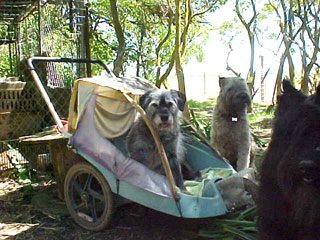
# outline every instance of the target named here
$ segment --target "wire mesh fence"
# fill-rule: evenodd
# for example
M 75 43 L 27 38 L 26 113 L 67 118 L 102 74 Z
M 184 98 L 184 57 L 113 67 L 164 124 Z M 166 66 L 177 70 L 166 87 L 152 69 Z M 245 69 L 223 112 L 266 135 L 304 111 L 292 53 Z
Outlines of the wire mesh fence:
M 0 90 L 1 111 L 0 114 L 0 125 L 1 131 L 0 136 L 2 151 L 6 157 L 0 158 L 0 164 L 4 165 L 8 168 L 13 165 L 8 163 L 10 159 L 7 153 L 16 149 L 20 154 L 17 153 L 15 158 L 19 158 L 23 163 L 30 162 L 30 168 L 36 168 L 39 161 L 39 156 L 50 153 L 46 145 L 47 144 L 25 143 L 26 136 L 30 136 L 39 137 L 46 133 L 50 134 L 55 132 L 55 124 L 47 107 L 29 72 L 25 62 L 20 65 L 24 70 L 24 74 L 23 79 L 26 81 L 5 81 L 5 84 L 0 84 L 4 88 Z M 68 115 L 69 101 L 71 94 L 71 89 L 75 80 L 77 79 L 76 74 L 77 68 L 75 64 L 51 63 L 36 63 L 36 70 L 59 116 L 63 119 L 67 119 Z M 17 83 L 24 83 L 23 89 L 18 87 Z M 64 74 L 65 71 L 69 74 Z
M 31 1 L 26 6 L 29 10 L 22 13 L 15 19 L 4 20 L 0 15 L 0 37 L 2 41 L 0 57 L 1 62 L 0 83 L 0 171 L 14 167 L 16 161 L 22 164 L 27 164 L 30 169 L 35 169 L 43 168 L 43 163 L 50 161 L 50 156 L 47 144 L 35 141 L 31 143 L 24 140 L 29 136 L 37 137 L 55 132 L 53 119 L 32 77 L 26 60 L 33 55 L 75 58 L 83 58 L 84 47 L 82 46 L 83 40 L 84 10 L 84 0 L 55 0 L 43 1 Z M 67 119 L 68 115 L 69 101 L 73 84 L 77 78 L 87 76 L 86 64 L 63 62 L 35 62 L 35 69 L 59 116 L 63 119 Z M 14 1 L 8 6 L 6 14 L 12 14 L 18 3 Z
M 69 113 L 69 104 L 71 93 L 75 80 L 81 77 L 88 77 L 87 74 L 83 75 L 79 75 L 79 70 L 82 65 L 87 65 L 94 64 L 99 66 L 95 69 L 104 69 L 109 71 L 102 61 L 96 60 L 43 57 L 33 57 L 28 63 L 25 61 L 21 63 L 24 81 L 17 81 L 16 79 L 12 81 L 7 80 L 2 85 L 7 87 L 6 94 L 1 95 L 7 97 L 0 100 L 6 103 L 3 109 L 7 112 L 0 112 L 3 118 L 7 117 L 6 121 L 2 120 L 2 124 L 1 128 L 4 129 L 1 136 L 3 157 L 0 158 L 0 170 L 12 167 L 12 158 L 7 154 L 10 152 L 16 152 L 14 158 L 29 164 L 29 169 L 44 169 L 43 164 L 47 163 L 50 159 L 50 155 L 48 147 L 48 141 L 43 137 L 57 134 L 57 128 L 54 120 L 38 88 L 34 78 L 31 74 L 31 70 L 34 70 L 46 92 L 55 110 L 61 119 L 67 121 Z

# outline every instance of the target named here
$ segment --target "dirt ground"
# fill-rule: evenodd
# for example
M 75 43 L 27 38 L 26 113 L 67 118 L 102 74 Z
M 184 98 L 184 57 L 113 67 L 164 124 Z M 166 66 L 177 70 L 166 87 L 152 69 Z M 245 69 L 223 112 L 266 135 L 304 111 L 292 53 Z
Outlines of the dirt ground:
M 92 239 L 118 240 L 133 239 L 142 240 L 146 239 L 163 240 L 175 240 L 190 239 L 188 240 L 205 239 L 197 236 L 197 232 L 202 225 L 206 223 L 207 219 L 183 219 L 171 216 L 145 208 L 137 204 L 129 204 L 117 209 L 114 215 L 110 226 L 101 232 L 91 232 L 83 229 L 76 225 L 68 214 L 64 202 L 56 198 L 56 187 L 54 182 L 46 180 L 34 185 L 32 189 L 25 189 L 15 181 L 11 179 L 2 177 L 0 180 L 0 239 L 32 239 L 43 240 L 64 239 L 69 240 Z
M 136 204 L 129 204 L 117 209 L 109 227 L 100 232 L 92 232 L 84 230 L 75 223 L 68 214 L 64 202 L 57 198 L 57 194 L 56 185 L 52 177 L 46 175 L 37 183 L 28 188 L 24 187 L 4 174 L 0 174 L 0 240 L 7 239 L 12 239 L 61 240 L 91 240 L 95 239 L 114 240 L 175 240 L 204 240 L 208 238 L 198 237 L 198 232 L 210 219 L 183 219 L 171 216 L 155 211 L 148 209 Z M 261 127 L 253 132 L 267 143 L 270 139 L 270 120 L 265 120 L 260 123 Z M 257 157 L 257 161 L 260 161 L 265 148 L 260 148 Z

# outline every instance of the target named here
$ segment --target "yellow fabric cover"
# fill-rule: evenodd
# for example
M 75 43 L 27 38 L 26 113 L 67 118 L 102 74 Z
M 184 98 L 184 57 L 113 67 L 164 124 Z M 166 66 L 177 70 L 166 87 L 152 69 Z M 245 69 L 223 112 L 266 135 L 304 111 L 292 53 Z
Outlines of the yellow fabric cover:
M 127 79 L 103 77 L 94 77 L 92 78 L 83 78 L 76 81 L 73 90 L 70 102 L 69 113 L 69 129 L 68 131 L 72 133 L 76 129 L 78 121 L 85 107 L 88 100 L 92 94 L 97 94 L 95 114 L 94 119 L 96 128 L 103 137 L 110 138 L 114 138 L 120 136 L 130 129 L 136 116 L 136 110 L 127 100 L 122 93 L 126 93 L 137 100 L 139 96 L 143 94 L 147 89 L 145 86 L 139 86 L 139 82 L 133 82 L 137 79 Z M 146 87 L 152 87 L 151 85 Z M 138 84 L 137 86 L 133 84 Z
M 131 105 L 130 103 L 123 102 L 114 99 L 102 97 L 98 95 L 96 101 L 95 117 L 94 118 L 95 125 L 99 133 L 103 136 L 108 138 L 112 138 L 120 136 L 127 132 L 132 125 L 136 115 L 136 111 Z

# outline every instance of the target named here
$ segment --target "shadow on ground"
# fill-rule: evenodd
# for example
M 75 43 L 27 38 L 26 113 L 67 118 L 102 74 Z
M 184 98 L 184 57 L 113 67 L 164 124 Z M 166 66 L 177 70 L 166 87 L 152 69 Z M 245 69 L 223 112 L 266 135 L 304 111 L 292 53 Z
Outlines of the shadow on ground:
M 76 225 L 68 214 L 64 202 L 56 198 L 56 186 L 54 182 L 42 182 L 36 185 L 31 189 L 24 188 L 16 182 L 8 178 L 0 178 L 0 239 L 29 239 L 44 240 L 65 239 L 71 240 L 76 239 L 87 240 L 91 239 L 118 240 L 126 240 L 130 239 L 141 240 L 186 240 L 184 239 L 194 240 L 207 239 L 199 237 L 197 234 L 202 225 L 206 224 L 207 219 L 184 219 L 170 216 L 144 207 L 134 203 L 126 205 L 117 209 L 114 215 L 110 226 L 100 232 L 91 232 L 83 229 Z

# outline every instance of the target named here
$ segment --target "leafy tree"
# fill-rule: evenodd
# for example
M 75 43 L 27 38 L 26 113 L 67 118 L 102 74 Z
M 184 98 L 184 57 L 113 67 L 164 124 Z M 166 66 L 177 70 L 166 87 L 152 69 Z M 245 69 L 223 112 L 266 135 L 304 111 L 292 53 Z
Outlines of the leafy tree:
M 247 81 L 248 86 L 250 93 L 253 93 L 253 89 L 255 77 L 254 63 L 255 57 L 255 37 L 256 25 L 256 21 L 258 14 L 256 8 L 256 4 L 254 0 L 250 0 L 250 2 L 238 0 L 236 0 L 235 3 L 235 11 L 239 19 L 245 28 L 249 39 L 250 45 L 250 53 L 251 53 L 249 69 L 246 81 Z M 248 20 L 246 20 L 243 12 L 246 12 L 248 8 L 251 8 L 252 12 L 252 17 Z
M 283 73 L 284 64 L 286 60 L 288 61 L 289 71 L 290 80 L 293 82 L 295 75 L 294 69 L 294 64 L 292 58 L 292 45 L 294 40 L 301 30 L 301 26 L 296 26 L 294 19 L 294 10 L 296 6 L 292 0 L 288 1 L 282 0 L 269 0 L 268 5 L 272 8 L 276 15 L 278 19 L 280 32 L 282 36 L 282 40 L 284 44 L 285 49 L 281 56 L 280 60 L 280 64 L 278 70 L 274 94 L 279 95 Z
M 92 45 L 96 46 L 103 45 L 103 48 L 94 47 L 92 54 L 108 62 L 112 61 L 118 53 L 118 41 L 116 36 L 124 35 L 124 42 L 120 43 L 125 45 L 125 50 L 122 57 L 122 74 L 124 74 L 130 65 L 135 65 L 136 69 L 136 75 L 144 77 L 148 79 L 154 79 L 155 73 L 155 58 L 154 54 L 156 44 L 159 38 L 164 35 L 165 27 L 163 21 L 166 9 L 160 3 L 160 1 L 124 1 L 126 0 L 117 1 L 117 17 L 120 24 L 116 30 L 111 13 L 111 6 L 107 0 L 94 0 L 90 8 L 90 16 L 92 24 Z M 167 51 L 167 43 L 163 47 L 164 51 L 159 54 L 159 60 L 163 56 L 168 56 Z M 103 55 L 103 50 L 108 53 L 108 55 Z M 120 32 L 121 28 L 123 33 Z
M 113 62 L 117 49 L 117 44 L 118 44 L 116 36 L 111 19 L 110 4 L 109 0 L 101 0 L 99 1 L 91 1 L 88 7 L 89 13 L 88 11 L 89 16 L 90 28 L 89 32 L 90 34 L 90 42 L 91 58 L 96 59 L 102 59 L 105 63 L 109 64 Z M 97 66 L 93 64 L 93 70 L 94 72 L 98 71 Z M 125 63 L 122 64 L 125 66 Z
M 229 50 L 226 59 L 226 70 L 231 71 L 235 76 L 240 77 L 241 75 L 241 73 L 236 70 L 232 65 L 231 67 L 229 60 L 231 55 L 233 51 L 234 50 L 232 46 L 235 38 L 241 33 L 241 29 L 240 28 L 238 24 L 237 26 L 237 20 L 235 19 L 230 20 L 232 21 L 225 21 L 219 28 L 219 34 L 221 38 L 221 40 L 224 44 L 228 45 Z
M 185 92 L 184 85 L 184 78 L 183 71 L 181 63 L 186 60 L 186 56 L 188 56 L 188 47 L 197 34 L 197 32 L 201 32 L 201 28 L 199 28 L 199 22 L 204 21 L 205 19 L 205 14 L 209 12 L 213 12 L 218 6 L 225 3 L 225 1 L 216 1 L 218 0 L 210 1 L 211 0 L 203 1 L 199 1 L 183 0 L 179 1 L 175 0 L 175 44 L 174 49 L 172 52 L 170 62 L 165 74 L 160 77 L 158 83 L 157 81 L 157 86 L 160 86 L 170 73 L 171 69 L 172 69 L 174 64 L 176 64 L 176 72 L 180 91 Z M 191 49 L 197 49 L 195 46 Z
M 119 76 L 120 71 L 122 70 L 123 60 L 125 49 L 125 38 L 122 27 L 120 23 L 118 12 L 117 4 L 117 0 L 109 0 L 110 2 L 110 7 L 112 19 L 112 22 L 114 27 L 118 42 L 118 47 L 116 52 L 117 52 L 116 58 L 114 62 L 114 67 L 113 71 L 117 77 L 118 76 Z
M 285 61 L 288 63 L 289 77 L 292 83 L 293 83 L 297 80 L 294 61 L 292 56 L 296 53 L 293 46 L 298 46 L 301 57 L 302 74 L 301 83 L 301 89 L 304 93 L 308 93 L 310 80 L 310 72 L 312 71 L 313 67 L 317 65 L 317 55 L 319 51 L 319 2 L 315 1 L 299 0 L 291 0 L 287 1 L 283 0 L 268 0 L 263 10 L 275 13 L 276 18 L 274 20 L 278 22 L 279 28 L 279 32 L 281 36 L 284 47 L 280 60 L 274 92 L 274 95 L 278 95 L 280 91 L 280 87 L 284 69 Z
M 189 56 L 195 55 L 201 61 L 202 43 L 192 41 L 200 36 L 205 40 L 208 36 L 206 32 L 209 26 L 204 17 L 206 13 L 212 11 L 220 4 L 225 2 L 222 0 L 218 1 L 206 0 L 182 1 L 178 4 L 180 13 L 180 19 L 179 30 L 176 25 L 177 20 L 176 15 L 177 6 L 174 0 L 154 0 L 138 1 L 120 0 L 116 1 L 112 0 L 93 0 L 89 9 L 90 13 L 92 34 L 92 45 L 104 45 L 107 52 L 113 54 L 107 56 L 113 58 L 120 55 L 118 49 L 126 48 L 122 56 L 122 74 L 124 74 L 129 66 L 135 66 L 136 70 L 135 74 L 154 81 L 158 87 L 164 83 L 174 66 L 176 58 L 176 34 L 178 29 L 180 36 L 180 52 L 179 50 L 181 64 L 188 61 Z M 94 46 L 92 56 L 102 56 L 100 49 Z M 114 19 L 118 19 L 119 24 L 115 24 Z M 113 13 L 113 15 L 111 9 L 117 9 Z
M 114 63 L 114 72 L 118 75 L 123 75 L 134 68 L 134 74 L 150 80 L 158 86 L 165 85 L 169 74 L 175 70 L 181 92 L 185 92 L 183 67 L 193 55 L 201 62 L 203 55 L 202 47 L 208 38 L 208 30 L 212 27 L 206 18 L 219 7 L 224 4 L 226 0 L 92 0 L 87 3 L 89 11 L 90 26 L 91 58 L 101 59 L 108 64 Z M 229 64 L 229 58 L 232 53 L 234 42 L 238 40 L 238 35 L 243 32 L 247 34 L 251 55 L 247 79 L 249 83 L 254 79 L 255 69 L 254 55 L 256 48 L 256 42 L 263 46 L 259 39 L 263 34 L 276 43 L 271 50 L 279 59 L 279 65 L 277 71 L 277 83 L 275 87 L 275 94 L 279 92 L 284 72 L 287 67 L 291 81 L 301 82 L 301 90 L 307 94 L 319 77 L 318 69 L 319 37 L 319 2 L 304 0 L 264 0 L 260 2 L 249 0 L 233 0 L 234 8 L 237 18 L 229 19 L 220 27 L 219 33 L 228 45 L 230 50 L 227 57 L 227 68 L 232 71 L 235 75 L 239 75 L 239 70 Z M 37 11 L 25 18 L 19 25 L 19 38 L 22 43 L 10 48 L 6 45 L 1 46 L 0 63 L 0 71 L 4 76 L 14 69 L 10 69 L 9 48 L 13 56 L 21 54 L 22 59 L 39 53 L 40 49 L 51 56 L 72 57 L 79 57 L 76 45 L 79 35 L 77 28 L 77 13 L 73 12 L 72 1 L 45 1 L 41 9 L 41 27 L 42 45 L 38 43 L 39 30 L 37 25 L 38 19 Z M 265 19 L 277 24 L 278 28 L 265 27 Z M 2 36 L 10 33 L 7 27 L 1 26 L 0 31 Z M 67 70 L 60 69 L 69 79 L 73 78 Z M 94 75 L 102 70 L 93 64 Z M 301 79 L 297 72 L 297 66 L 301 67 Z M 296 55 L 300 61 L 296 64 Z M 16 59 L 11 58 L 13 65 Z M 265 6 L 259 11 L 261 5 Z
M 10 75 L 10 72 L 12 75 L 11 69 L 9 55 L 9 45 L 1 45 L 0 48 L 0 76 L 2 77 Z
M 230 50 L 227 57 L 227 69 L 231 71 L 236 75 L 239 75 L 236 69 L 232 68 L 229 63 L 229 57 L 233 50 L 233 43 L 238 39 L 237 37 L 240 33 L 238 21 L 245 27 L 251 47 L 251 54 L 250 67 L 248 72 L 248 76 L 254 74 L 254 42 L 256 39 L 260 46 L 264 48 L 263 43 L 260 38 L 267 36 L 268 40 L 275 43 L 271 50 L 277 58 L 279 53 L 279 64 L 277 72 L 277 78 L 274 91 L 274 95 L 279 94 L 281 81 L 283 78 L 284 68 L 288 66 L 289 77 L 292 82 L 299 80 L 297 76 L 294 59 L 297 55 L 297 46 L 300 51 L 302 71 L 301 86 L 302 91 L 307 93 L 310 84 L 316 80 L 309 79 L 311 71 L 314 71 L 313 77 L 316 79 L 317 75 L 315 72 L 317 64 L 317 57 L 319 50 L 319 3 L 315 1 L 299 0 L 266 0 L 263 2 L 259 2 L 259 6 L 263 4 L 262 10 L 257 11 L 255 6 L 258 2 L 239 0 L 235 0 L 234 10 L 237 15 L 239 20 L 234 19 L 226 21 L 219 29 L 219 33 L 223 40 L 228 45 Z M 275 23 L 280 27 L 278 29 L 269 27 L 270 21 Z M 268 18 L 268 23 L 265 22 Z
M 178 82 L 179 89 L 182 93 L 186 94 L 185 87 L 185 82 L 182 64 L 182 60 L 185 56 L 188 43 L 188 35 L 190 28 L 194 24 L 195 24 L 198 17 L 203 17 L 204 14 L 214 9 L 215 5 L 219 2 L 215 1 L 211 2 L 200 2 L 200 8 L 193 8 L 192 6 L 191 0 L 175 0 L 175 45 L 170 62 L 169 69 L 168 67 L 167 72 L 171 69 L 174 63 Z M 190 119 L 189 109 L 186 109 L 184 113 L 186 118 Z M 158 86 L 161 84 L 161 77 L 160 79 L 160 84 L 158 82 Z
M 297 3 L 297 9 L 295 13 L 301 21 L 302 27 L 300 35 L 301 46 L 300 49 L 302 68 L 301 91 L 307 94 L 309 93 L 309 85 L 312 81 L 310 79 L 310 74 L 315 65 L 319 68 L 319 66 L 317 63 L 317 55 L 319 51 L 319 40 L 320 36 L 319 27 L 320 21 L 319 16 L 320 10 L 319 3 L 313 2 L 309 2 L 305 0 L 302 1 L 298 0 Z

